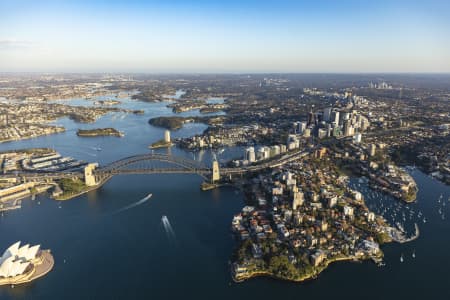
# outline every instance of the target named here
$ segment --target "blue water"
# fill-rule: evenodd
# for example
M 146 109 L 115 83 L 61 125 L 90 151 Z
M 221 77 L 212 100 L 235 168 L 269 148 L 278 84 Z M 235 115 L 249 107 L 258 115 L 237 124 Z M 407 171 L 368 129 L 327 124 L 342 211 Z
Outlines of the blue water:
M 51 123 L 66 127 L 66 132 L 53 135 L 37 137 L 37 138 L 0 144 L 0 150 L 8 150 L 35 147 L 51 147 L 57 149 L 61 154 L 88 161 L 95 161 L 103 164 L 131 155 L 149 152 L 148 146 L 164 137 L 165 129 L 152 126 L 148 124 L 148 119 L 159 116 L 201 116 L 198 110 L 176 114 L 166 107 L 169 102 L 147 103 L 133 100 L 129 98 L 119 99 L 122 103 L 113 107 L 129 109 L 144 109 L 144 115 L 136 115 L 131 113 L 111 112 L 101 117 L 94 123 L 77 123 L 65 117 Z M 76 130 L 81 129 L 103 128 L 104 127 L 113 127 L 126 135 L 122 138 L 112 137 L 101 137 L 89 138 L 76 136 Z M 202 133 L 208 126 L 200 123 L 186 123 L 181 130 L 171 132 L 172 138 L 186 137 Z M 93 100 L 77 99 L 68 100 L 52 101 L 72 105 L 92 105 Z M 184 155 L 193 158 L 193 154 L 173 148 L 172 153 L 178 155 Z M 98 96 L 95 100 L 104 99 L 115 99 L 111 96 Z M 102 150 L 101 152 L 95 151 L 99 146 Z M 223 155 L 227 156 L 229 151 L 225 151 Z M 205 157 L 210 162 L 210 155 Z
M 365 185 L 352 180 L 352 184 L 363 192 L 370 207 L 374 210 L 394 206 L 401 214 L 410 210 L 421 211 L 427 222 L 423 223 L 420 218 L 407 220 L 405 228 L 411 232 L 414 222 L 419 222 L 421 235 L 418 240 L 407 244 L 389 244 L 384 247 L 386 266 L 381 268 L 370 262 L 360 263 L 343 262 L 332 265 L 315 280 L 297 284 L 262 278 L 258 278 L 239 284 L 232 283 L 227 263 L 235 245 L 230 232 L 230 223 L 233 215 L 242 209 L 244 196 L 232 187 L 203 192 L 198 188 L 203 179 L 195 175 L 125 175 L 115 177 L 99 189 L 71 200 L 60 203 L 41 195 L 34 200 L 24 199 L 21 209 L 4 213 L 0 218 L 0 250 L 19 240 L 28 243 L 38 244 L 51 249 L 55 259 L 55 267 L 48 275 L 34 282 L 12 288 L 8 286 L 0 287 L 0 299 L 260 299 L 298 299 L 303 298 L 328 299 L 337 297 L 347 299 L 449 299 L 450 243 L 448 237 L 450 231 L 450 188 L 418 171 L 411 172 L 419 185 L 418 201 L 409 208 L 393 199 L 382 194 L 366 190 Z M 66 119 L 57 121 L 69 129 L 65 133 L 10 143 L 0 144 L 0 150 L 43 146 L 54 147 L 63 154 L 86 160 L 107 163 L 125 156 L 146 152 L 149 144 L 161 138 L 164 130 L 150 126 L 147 122 L 150 117 L 171 114 L 165 103 L 143 103 L 130 100 L 129 107 L 145 109 L 145 115 L 127 115 L 122 119 L 112 114 L 102 117 L 97 124 L 78 124 Z M 112 126 L 126 133 L 124 138 L 106 137 L 80 138 L 75 135 L 76 128 Z M 173 136 L 188 136 L 202 132 L 207 126 L 199 124 L 190 124 L 185 128 L 173 133 Z M 195 154 L 172 148 L 173 153 L 207 161 L 211 158 L 210 150 Z M 174 240 L 169 237 L 160 219 L 166 215 L 174 232 Z M 230 149 L 221 154 L 223 159 L 242 154 L 240 150 Z M 132 206 L 150 193 L 154 194 L 151 198 L 137 206 Z M 437 201 L 441 194 L 448 203 L 445 207 Z M 438 212 L 440 207 L 449 217 L 443 220 Z M 91 150 L 98 145 L 102 148 L 101 152 Z M 406 259 L 402 264 L 399 259 L 402 253 Z M 417 258 L 410 257 L 414 250 Z

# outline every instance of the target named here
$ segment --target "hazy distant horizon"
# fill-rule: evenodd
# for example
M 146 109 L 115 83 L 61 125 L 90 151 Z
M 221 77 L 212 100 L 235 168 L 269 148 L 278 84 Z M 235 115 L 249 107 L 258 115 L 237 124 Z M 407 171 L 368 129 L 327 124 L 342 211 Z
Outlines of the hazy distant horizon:
M 40 74 L 59 75 L 81 74 L 92 75 L 156 75 L 154 76 L 161 75 L 193 75 L 191 76 L 200 75 L 370 75 L 410 75 L 450 75 L 450 71 L 438 72 L 273 72 L 269 71 L 265 72 L 264 71 L 258 72 L 212 72 L 214 71 L 196 72 L 183 71 L 175 72 L 143 72 L 121 71 L 45 71 L 0 71 L 0 75 L 10 75 L 31 74 L 42 75 Z
M 105 73 L 150 73 L 154 74 L 191 73 L 416 73 L 450 73 L 450 2 L 441 0 L 421 1 L 417 0 L 343 1 L 321 0 L 317 1 L 265 0 L 229 1 L 209 0 L 186 1 L 94 0 L 44 1 L 12 1 L 0 4 L 0 72 Z

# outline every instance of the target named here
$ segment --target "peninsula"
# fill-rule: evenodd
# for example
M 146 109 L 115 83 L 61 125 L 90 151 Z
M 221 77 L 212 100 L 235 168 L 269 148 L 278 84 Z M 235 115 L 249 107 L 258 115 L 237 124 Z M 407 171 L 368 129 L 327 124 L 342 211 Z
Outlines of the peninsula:
M 239 282 L 257 276 L 269 276 L 280 279 L 298 282 L 315 277 L 333 262 L 347 260 L 357 261 L 371 259 L 378 263 L 383 259 L 383 253 L 379 246 L 391 241 L 390 228 L 382 218 L 369 211 L 360 192 L 348 188 L 346 176 L 340 175 L 338 169 L 331 159 L 323 155 L 319 161 L 314 153 L 293 164 L 284 166 L 281 170 L 261 173 L 243 185 L 248 197 L 247 204 L 233 219 L 232 228 L 239 243 L 233 256 L 232 275 L 234 281 Z
M 151 144 L 149 147 L 151 149 L 165 148 L 173 146 L 173 143 L 169 142 L 171 141 L 166 141 L 163 139 L 160 140 L 156 142 Z
M 20 241 L 10 246 L 4 253 L 2 257 L 0 257 L 0 285 L 12 285 L 30 282 L 45 275 L 50 272 L 54 265 L 54 260 L 50 250 L 41 250 L 39 245 L 30 247 L 29 243 L 21 247 L 20 246 Z

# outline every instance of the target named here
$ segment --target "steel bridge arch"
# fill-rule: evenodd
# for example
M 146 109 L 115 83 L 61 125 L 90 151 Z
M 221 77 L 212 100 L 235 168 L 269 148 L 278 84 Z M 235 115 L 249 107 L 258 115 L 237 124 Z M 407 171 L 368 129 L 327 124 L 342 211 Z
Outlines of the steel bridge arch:
M 211 169 L 196 161 L 181 157 L 163 154 L 153 153 L 145 154 L 130 156 L 111 163 L 95 170 L 95 175 L 131 174 L 135 173 L 140 174 L 150 173 L 158 173 L 158 169 L 162 174 L 165 170 L 168 173 L 195 173 L 203 176 L 206 174 L 211 172 Z M 141 162 L 148 162 L 150 161 L 155 161 L 168 163 L 176 166 L 180 169 L 170 168 L 159 168 L 135 169 L 134 173 L 133 170 L 126 169 L 127 166 Z

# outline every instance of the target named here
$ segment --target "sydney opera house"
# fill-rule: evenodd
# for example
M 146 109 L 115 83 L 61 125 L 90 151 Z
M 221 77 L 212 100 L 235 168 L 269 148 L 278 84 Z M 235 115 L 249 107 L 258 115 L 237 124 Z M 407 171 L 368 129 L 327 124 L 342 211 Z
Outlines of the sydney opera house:
M 49 250 L 41 250 L 40 245 L 32 246 L 28 244 L 21 247 L 19 241 L 10 246 L 3 254 L 0 258 L 0 285 L 9 284 L 16 284 L 29 282 L 46 274 L 52 269 L 54 262 L 53 258 Z

